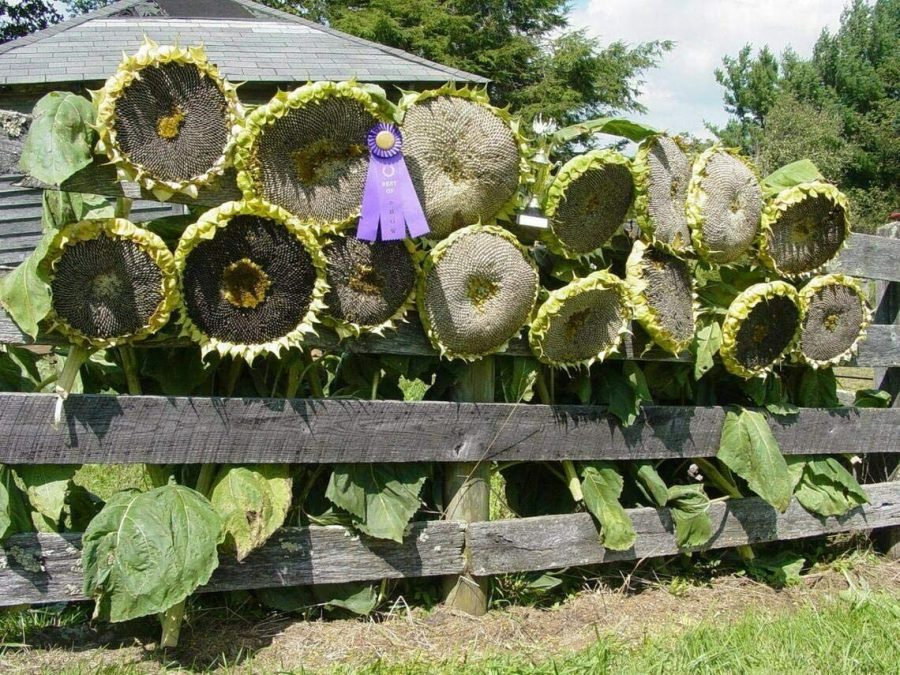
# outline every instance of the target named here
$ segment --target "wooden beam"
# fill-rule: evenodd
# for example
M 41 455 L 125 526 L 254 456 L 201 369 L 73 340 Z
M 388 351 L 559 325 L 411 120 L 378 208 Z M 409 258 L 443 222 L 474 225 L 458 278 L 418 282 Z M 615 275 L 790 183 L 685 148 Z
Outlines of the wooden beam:
M 82 395 L 71 395 L 65 403 L 60 428 L 52 427 L 56 398 L 53 394 L 0 394 L 0 463 L 16 464 L 147 463 L 285 463 L 546 461 L 600 459 L 648 459 L 714 456 L 718 450 L 725 409 L 721 407 L 645 406 L 634 425 L 625 429 L 601 407 L 427 402 Z M 805 409 L 795 416 L 770 418 L 770 426 L 783 452 L 793 454 L 900 452 L 900 409 Z

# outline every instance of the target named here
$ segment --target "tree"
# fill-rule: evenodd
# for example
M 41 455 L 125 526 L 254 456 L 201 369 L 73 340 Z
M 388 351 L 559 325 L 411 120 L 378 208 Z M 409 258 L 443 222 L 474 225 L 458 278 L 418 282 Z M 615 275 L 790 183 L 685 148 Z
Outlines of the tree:
M 52 3 L 45 0 L 0 0 L 0 44 L 18 38 L 39 30 L 44 29 L 61 20 L 62 16 L 57 12 Z

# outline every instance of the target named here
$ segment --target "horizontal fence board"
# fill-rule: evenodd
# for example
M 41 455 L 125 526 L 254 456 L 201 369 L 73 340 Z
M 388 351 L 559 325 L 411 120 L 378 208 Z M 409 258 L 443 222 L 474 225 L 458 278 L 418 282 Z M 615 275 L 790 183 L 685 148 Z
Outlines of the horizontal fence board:
M 718 449 L 725 408 L 717 407 L 644 406 L 634 426 L 624 428 L 601 407 L 315 399 L 273 399 L 79 395 L 68 397 L 59 429 L 52 425 L 56 396 L 48 394 L 11 394 L 0 394 L 0 463 L 16 464 L 149 463 L 246 463 L 449 462 L 585 459 L 648 459 L 714 456 Z M 900 452 L 900 409 L 805 409 L 796 415 L 770 419 L 770 426 L 783 452 L 792 454 Z
M 225 556 L 208 584 L 199 592 L 280 587 L 311 584 L 459 574 L 464 570 L 463 542 L 468 546 L 471 570 L 479 576 L 635 559 L 677 553 L 667 509 L 629 509 L 638 538 L 634 549 L 622 552 L 606 551 L 598 542 L 597 528 L 588 513 L 467 524 L 466 533 L 461 522 L 413 523 L 403 544 L 370 539 L 340 527 L 285 528 L 276 533 L 268 543 L 241 563 Z M 795 502 L 782 515 L 756 497 L 711 505 L 711 514 L 715 528 L 714 538 L 705 548 L 717 548 L 782 539 L 792 539 L 838 532 L 900 525 L 900 486 L 897 482 L 864 486 L 871 503 L 840 518 L 822 518 L 810 515 Z M 80 533 L 14 535 L 0 545 L 0 606 L 83 600 Z
M 350 580 L 363 581 L 391 578 L 436 576 L 461 573 L 464 569 L 463 546 L 465 537 L 463 524 L 443 521 L 412 524 L 403 544 L 367 537 L 338 526 L 298 528 L 285 528 L 276 532 L 266 545 L 239 564 L 232 556 L 222 556 L 219 567 L 201 592 L 337 583 Z M 15 535 L 0 543 L 0 606 L 82 600 L 81 533 L 31 534 Z
M 849 239 L 847 246 L 839 255 L 837 259 L 828 265 L 828 272 L 838 272 L 852 276 L 889 281 L 900 281 L 900 240 L 883 236 L 858 233 L 853 233 Z
M 673 524 L 668 509 L 642 508 L 628 510 L 638 536 L 634 547 L 626 551 L 611 551 L 600 545 L 596 525 L 587 513 L 474 523 L 470 524 L 467 531 L 467 544 L 472 573 L 481 576 L 520 571 L 533 571 L 627 560 L 633 560 L 675 554 L 678 550 L 673 534 Z M 755 497 L 710 504 L 714 536 L 702 549 L 715 549 L 780 540 L 788 540 L 845 531 L 900 526 L 900 482 L 863 486 L 871 503 L 853 510 L 844 516 L 826 518 L 810 514 L 794 500 L 783 515 L 761 499 Z

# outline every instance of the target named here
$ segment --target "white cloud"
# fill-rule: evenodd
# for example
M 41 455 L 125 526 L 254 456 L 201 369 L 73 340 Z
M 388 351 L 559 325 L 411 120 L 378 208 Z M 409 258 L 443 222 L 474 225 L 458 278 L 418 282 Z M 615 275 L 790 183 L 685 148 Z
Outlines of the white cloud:
M 675 132 L 687 131 L 697 135 L 706 135 L 703 121 L 722 125 L 727 119 L 722 100 L 723 89 L 715 82 L 714 71 L 724 55 L 735 55 L 744 44 L 751 43 L 756 50 L 766 44 L 778 55 L 789 45 L 802 56 L 809 56 L 820 31 L 826 27 L 833 31 L 838 27 L 845 0 L 583 0 L 575 3 L 570 19 L 573 28 L 585 28 L 604 43 L 621 40 L 632 44 L 657 39 L 672 39 L 676 44 L 672 51 L 663 56 L 661 67 L 648 72 L 640 101 L 649 109 L 644 119 L 649 124 Z

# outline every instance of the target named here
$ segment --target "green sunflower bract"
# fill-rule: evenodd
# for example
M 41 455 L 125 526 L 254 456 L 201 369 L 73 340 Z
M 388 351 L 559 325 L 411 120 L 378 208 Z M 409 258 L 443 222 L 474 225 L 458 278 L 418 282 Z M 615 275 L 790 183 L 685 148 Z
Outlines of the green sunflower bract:
M 182 235 L 174 257 L 182 293 L 182 332 L 201 345 L 204 355 L 212 351 L 245 359 L 249 364 L 260 354 L 279 354 L 282 350 L 301 344 L 304 333 L 312 332 L 318 313 L 324 309 L 323 299 L 328 289 L 325 274 L 325 262 L 316 240 L 307 228 L 281 208 L 259 200 L 227 203 L 206 213 Z
M 177 284 L 173 256 L 159 237 L 123 219 L 84 220 L 67 226 L 56 234 L 42 263 L 49 276 L 52 294 L 51 310 L 48 319 L 53 328 L 66 336 L 75 344 L 87 347 L 105 348 L 144 339 L 164 326 L 178 301 Z
M 607 242 L 623 223 L 634 198 L 634 183 L 627 158 L 612 150 L 603 149 L 592 151 L 574 158 L 561 167 L 547 189 L 544 201 L 544 211 L 549 220 L 550 227 L 544 238 L 551 251 L 568 258 L 581 258 L 596 252 Z
M 524 140 L 519 131 L 519 122 L 505 111 L 491 106 L 486 92 L 449 84 L 436 90 L 409 94 L 401 101 L 403 145 L 403 154 L 431 230 L 431 238 L 440 239 L 465 226 L 511 217 L 515 210 L 519 187 L 529 172 Z
M 782 191 L 766 205 L 762 219 L 759 257 L 768 268 L 781 275 L 794 277 L 815 272 L 835 257 L 850 236 L 849 204 L 846 197 L 835 186 L 820 182 L 800 184 Z
M 802 307 L 800 296 L 794 287 L 783 281 L 776 281 L 754 284 L 738 295 L 728 308 L 722 329 L 722 343 L 720 354 L 727 370 L 740 377 L 749 378 L 767 373 L 786 353 L 791 351 L 798 337 L 801 325 Z
M 859 343 L 865 338 L 866 330 L 871 320 L 871 311 L 864 291 L 858 282 L 850 277 L 838 273 L 814 278 L 800 292 L 804 313 L 798 347 L 798 354 L 801 360 L 814 368 L 831 366 L 847 361 L 856 353 Z
M 763 200 L 761 188 L 755 168 L 735 150 L 714 146 L 701 154 L 693 165 L 686 206 L 687 221 L 691 231 L 693 247 L 701 258 L 719 264 L 733 263 L 749 251 L 759 231 Z
M 602 361 L 617 350 L 625 334 L 629 332 L 631 314 L 628 304 L 628 295 L 624 282 L 609 272 L 602 270 L 576 280 L 564 287 L 551 292 L 547 300 L 540 306 L 530 327 L 529 340 L 532 351 L 540 361 L 555 367 L 568 368 Z
M 646 140 L 638 148 L 632 166 L 636 193 L 634 207 L 636 220 L 642 231 L 658 245 L 678 254 L 691 248 L 691 238 L 685 211 L 688 187 L 691 176 L 691 162 L 679 139 L 659 134 Z
M 236 129 L 242 118 L 242 110 L 234 87 L 220 76 L 216 67 L 209 62 L 202 47 L 160 46 L 147 39 L 135 55 L 126 56 L 116 72 L 94 96 L 97 109 L 98 152 L 105 153 L 116 167 L 119 180 L 136 182 L 164 202 L 177 192 L 196 198 L 199 189 L 221 175 L 230 164 Z
M 499 227 L 474 225 L 459 230 L 437 244 L 425 260 L 420 277 L 417 299 L 421 321 L 434 348 L 445 357 L 472 360 L 503 350 L 510 339 L 515 336 L 528 321 L 536 303 L 539 285 L 537 268 L 526 249 L 507 231 Z
M 387 120 L 387 102 L 354 82 L 315 82 L 288 92 L 278 92 L 269 102 L 249 113 L 238 138 L 235 162 L 239 171 L 237 180 L 245 199 L 262 198 L 304 220 L 312 222 L 322 231 L 333 231 L 358 217 L 369 163 L 367 135 L 376 122 Z
M 690 344 L 694 334 L 697 311 L 692 272 L 687 262 L 636 240 L 626 264 L 626 277 L 635 318 L 659 346 L 674 354 L 684 351 Z

